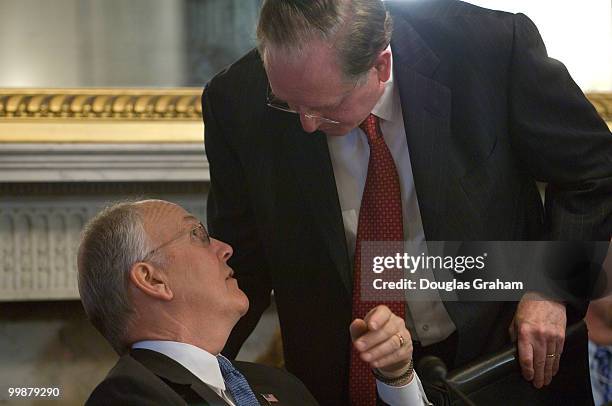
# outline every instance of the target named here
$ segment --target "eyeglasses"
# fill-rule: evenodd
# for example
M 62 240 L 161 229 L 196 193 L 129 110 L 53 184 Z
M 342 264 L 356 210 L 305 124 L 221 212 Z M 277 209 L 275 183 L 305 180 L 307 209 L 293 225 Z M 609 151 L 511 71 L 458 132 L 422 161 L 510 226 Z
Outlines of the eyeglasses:
M 301 113 L 295 110 L 290 108 L 288 104 L 284 101 L 278 98 L 273 94 L 271 89 L 268 84 L 268 88 L 266 102 L 267 106 L 282 111 L 290 113 L 298 114 L 298 115 L 302 114 L 307 118 L 317 120 L 327 124 L 337 125 L 341 122 L 331 119 L 327 118 L 323 116 L 306 113 Z
M 191 242 L 198 244 L 204 247 L 209 246 L 211 242 L 211 238 L 204 225 L 200 222 L 191 228 L 187 230 L 180 232 L 171 239 L 165 242 L 149 252 L 142 261 L 143 262 L 150 258 L 152 255 L 162 248 L 172 243 L 181 238 L 185 235 L 189 234 L 190 236 Z

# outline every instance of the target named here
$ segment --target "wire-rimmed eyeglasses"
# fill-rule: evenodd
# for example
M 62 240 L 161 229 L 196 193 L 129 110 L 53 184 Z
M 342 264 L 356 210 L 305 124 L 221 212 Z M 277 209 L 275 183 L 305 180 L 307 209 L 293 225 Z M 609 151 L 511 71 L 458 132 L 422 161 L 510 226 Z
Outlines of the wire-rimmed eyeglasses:
M 282 111 L 295 114 L 302 115 L 309 119 L 317 120 L 327 124 L 337 125 L 341 122 L 331 119 L 327 118 L 323 116 L 306 113 L 301 113 L 289 107 L 289 105 L 284 101 L 278 98 L 273 94 L 271 89 L 269 85 L 268 86 L 266 98 L 266 102 L 267 106 Z
M 191 241 L 200 244 L 204 247 L 210 245 L 211 241 L 211 237 L 203 224 L 199 222 L 187 230 L 182 231 L 180 232 L 169 240 L 163 243 L 147 253 L 147 255 L 143 258 L 142 262 L 143 262 L 149 259 L 158 251 L 162 248 L 176 241 L 189 233 Z

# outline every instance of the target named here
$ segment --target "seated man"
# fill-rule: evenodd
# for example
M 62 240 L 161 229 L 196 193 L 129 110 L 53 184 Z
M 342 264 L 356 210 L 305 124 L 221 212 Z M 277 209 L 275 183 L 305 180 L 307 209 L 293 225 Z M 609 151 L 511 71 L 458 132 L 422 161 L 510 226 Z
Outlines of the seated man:
M 236 322 L 247 311 L 249 304 L 247 297 L 239 288 L 227 261 L 232 254 L 232 247 L 210 237 L 202 224 L 179 206 L 167 202 L 151 200 L 134 203 L 120 203 L 102 211 L 86 227 L 78 254 L 78 280 L 83 306 L 92 323 L 122 356 L 103 382 L 96 387 L 86 405 L 183 405 L 187 404 L 234 405 L 313 405 L 317 403 L 301 382 L 290 374 L 273 368 L 242 362 L 231 362 L 219 354 Z

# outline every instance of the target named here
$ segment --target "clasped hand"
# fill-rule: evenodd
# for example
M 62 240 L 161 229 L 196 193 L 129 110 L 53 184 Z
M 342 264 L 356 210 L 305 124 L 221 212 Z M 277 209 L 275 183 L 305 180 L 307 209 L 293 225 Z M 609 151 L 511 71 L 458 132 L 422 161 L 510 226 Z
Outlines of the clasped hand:
M 410 332 L 406 329 L 404 320 L 396 315 L 386 305 L 379 305 L 368 312 L 364 319 L 354 319 L 350 326 L 350 332 L 354 347 L 359 353 L 361 360 L 368 363 L 372 368 L 377 368 L 380 374 L 390 378 L 398 377 L 407 371 L 411 361 L 413 348 Z

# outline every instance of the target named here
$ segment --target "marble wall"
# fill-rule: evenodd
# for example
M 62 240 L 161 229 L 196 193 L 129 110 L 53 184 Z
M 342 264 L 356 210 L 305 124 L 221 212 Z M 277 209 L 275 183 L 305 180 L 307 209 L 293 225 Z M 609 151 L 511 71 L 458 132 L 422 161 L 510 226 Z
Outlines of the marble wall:
M 11 1 L 3 0 L 0 4 L 0 25 L 3 29 L 0 38 L 0 52 L 3 57 L 0 66 L 0 87 L 80 87 L 201 86 L 223 67 L 234 61 L 255 44 L 255 25 L 261 0 L 29 0 Z

